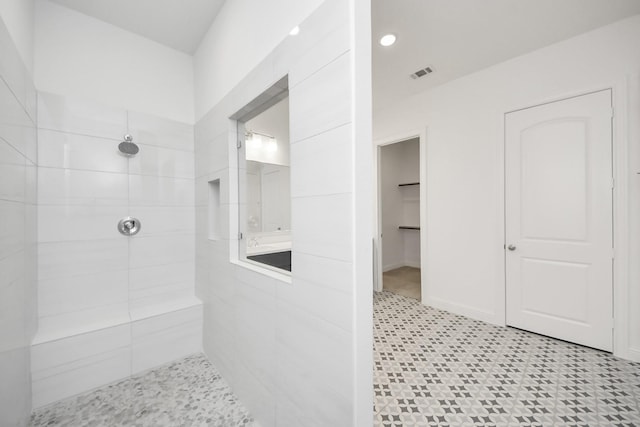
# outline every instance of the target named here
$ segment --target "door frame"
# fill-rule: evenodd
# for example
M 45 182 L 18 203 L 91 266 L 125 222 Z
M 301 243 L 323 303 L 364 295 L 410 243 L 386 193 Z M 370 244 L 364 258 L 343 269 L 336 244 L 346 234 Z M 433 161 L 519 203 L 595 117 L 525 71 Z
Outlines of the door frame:
M 373 290 L 378 292 L 383 290 L 382 238 L 381 181 L 380 167 L 381 153 L 381 147 L 417 138 L 419 139 L 419 169 L 420 185 L 419 194 L 420 200 L 419 204 L 420 212 L 420 254 L 421 282 L 421 303 L 426 304 L 427 298 L 426 272 L 428 263 L 426 234 L 427 222 L 426 202 L 427 198 L 427 126 L 426 128 L 406 132 L 374 140 L 374 154 L 373 158 L 374 164 L 374 180 L 376 188 L 374 195 L 375 212 L 374 249 L 374 273 Z
M 627 162 L 629 147 L 629 134 L 626 130 L 628 121 L 628 103 L 627 99 L 629 80 L 628 75 L 626 78 L 604 84 L 564 93 L 525 104 L 520 103 L 507 108 L 500 118 L 502 133 L 502 143 L 499 152 L 500 162 L 503 166 L 500 176 L 501 195 L 500 200 L 503 223 L 501 241 L 506 246 L 506 200 L 505 183 L 506 115 L 511 112 L 577 97 L 604 90 L 611 89 L 613 114 L 612 123 L 612 167 L 614 182 L 612 207 L 613 211 L 613 290 L 613 355 L 640 362 L 640 349 L 629 349 L 629 308 L 628 304 L 629 286 L 629 217 L 628 210 L 629 204 L 628 179 L 629 167 Z M 502 324 L 506 326 L 506 250 L 503 245 L 500 257 L 503 283 L 496 298 L 501 311 Z

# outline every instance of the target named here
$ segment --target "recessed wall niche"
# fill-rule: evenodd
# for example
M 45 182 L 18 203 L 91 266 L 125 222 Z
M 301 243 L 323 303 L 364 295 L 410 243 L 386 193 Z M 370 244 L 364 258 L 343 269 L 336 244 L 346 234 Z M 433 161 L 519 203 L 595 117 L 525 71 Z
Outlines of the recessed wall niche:
M 221 224 L 220 217 L 221 213 L 220 192 L 220 179 L 215 179 L 208 182 L 208 236 L 210 240 L 221 240 Z

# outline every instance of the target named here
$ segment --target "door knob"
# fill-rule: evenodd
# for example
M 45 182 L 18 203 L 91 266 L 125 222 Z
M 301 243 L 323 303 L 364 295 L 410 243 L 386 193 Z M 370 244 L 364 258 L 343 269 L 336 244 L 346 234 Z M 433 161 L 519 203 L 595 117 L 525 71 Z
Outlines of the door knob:
M 508 248 L 510 251 L 514 251 L 516 248 L 517 247 L 513 245 L 509 245 Z

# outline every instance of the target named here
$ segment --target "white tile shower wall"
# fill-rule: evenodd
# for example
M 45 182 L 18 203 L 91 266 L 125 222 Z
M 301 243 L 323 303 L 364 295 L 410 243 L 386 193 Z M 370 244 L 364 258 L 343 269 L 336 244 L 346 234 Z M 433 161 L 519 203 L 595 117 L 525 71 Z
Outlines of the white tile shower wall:
M 37 326 L 36 269 L 37 249 L 36 234 L 36 178 L 37 168 L 35 114 L 33 107 L 35 103 L 35 90 L 30 76 L 3 21 L 0 19 L 0 328 L 0 426 L 24 426 L 28 425 L 31 409 L 30 344 Z
M 353 346 L 352 342 L 353 304 L 353 209 L 351 109 L 351 62 L 348 2 L 328 0 L 300 25 L 300 36 L 287 38 L 234 89 L 196 124 L 196 278 L 199 294 L 205 298 L 204 349 L 261 425 L 348 426 L 353 421 Z M 220 179 L 221 187 L 231 195 L 237 191 L 238 172 L 235 160 L 235 125 L 227 119 L 285 74 L 289 75 L 292 158 L 292 221 L 293 267 L 291 283 L 231 263 L 235 223 L 232 214 L 223 229 L 224 240 L 209 240 L 207 227 L 207 184 L 210 179 Z M 224 206 L 229 214 L 238 208 L 237 197 Z
M 202 338 L 202 313 L 201 306 L 195 306 L 173 311 L 163 316 L 156 316 L 133 322 L 131 330 L 132 338 L 132 360 L 131 365 L 133 373 L 141 372 L 158 366 L 171 360 L 175 360 L 200 350 Z
M 78 99 L 40 92 L 38 106 L 40 144 L 37 153 L 42 160 L 39 170 L 39 330 L 34 343 L 35 358 L 32 365 L 34 406 L 39 407 L 200 350 L 201 346 L 201 305 L 194 295 L 194 175 L 193 126 Z M 116 227 L 119 220 L 127 215 L 141 219 L 142 227 L 138 235 L 130 237 L 121 236 Z M 135 157 L 127 157 L 118 152 L 118 145 L 129 132 L 141 149 Z

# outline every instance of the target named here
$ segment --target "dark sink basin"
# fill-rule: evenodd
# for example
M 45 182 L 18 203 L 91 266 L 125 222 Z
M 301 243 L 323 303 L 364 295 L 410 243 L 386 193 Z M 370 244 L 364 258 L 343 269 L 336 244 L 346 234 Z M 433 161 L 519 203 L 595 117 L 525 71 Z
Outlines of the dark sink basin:
M 291 272 L 291 251 L 284 251 L 257 255 L 247 256 L 247 260 L 248 259 L 265 264 L 281 269 Z

